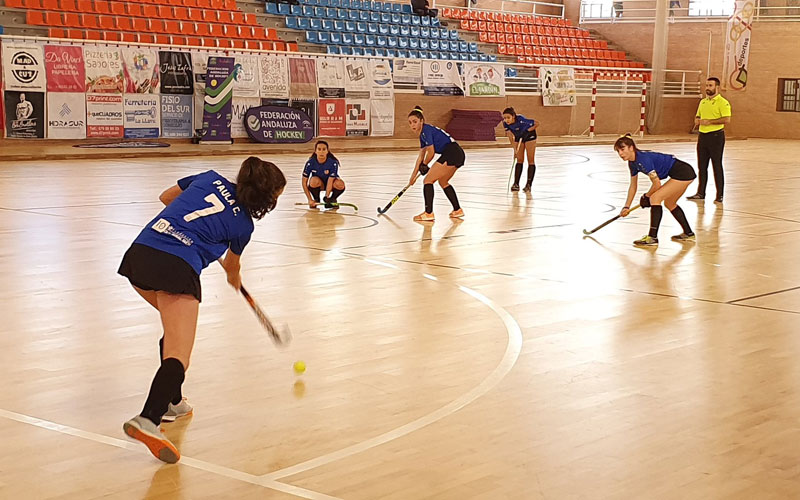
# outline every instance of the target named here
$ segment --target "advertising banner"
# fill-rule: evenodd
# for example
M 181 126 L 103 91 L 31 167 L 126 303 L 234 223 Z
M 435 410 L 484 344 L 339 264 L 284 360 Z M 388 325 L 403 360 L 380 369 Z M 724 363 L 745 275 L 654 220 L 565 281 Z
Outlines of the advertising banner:
M 125 94 L 148 94 L 159 93 L 160 71 L 157 52 L 148 48 L 130 47 L 122 48 L 123 60 L 123 71 L 125 78 Z
M 431 60 L 424 60 L 422 65 L 423 71 L 423 83 L 425 95 L 463 95 L 461 79 L 458 69 L 458 65 L 454 61 Z
M 306 114 L 309 118 L 316 137 L 317 134 L 317 99 L 293 99 L 289 101 L 289 107 L 299 110 Z M 266 104 L 262 102 L 262 104 Z
M 319 98 L 341 98 L 345 97 L 345 88 L 344 65 L 342 60 L 337 58 L 318 58 L 316 61 L 317 86 L 319 90 Z
M 122 93 L 124 89 L 123 64 L 121 53 L 118 48 L 94 46 L 84 46 L 84 54 L 86 81 L 86 93 Z M 89 101 L 87 101 L 87 110 L 88 106 Z
M 156 95 L 148 95 L 125 95 L 123 102 L 124 120 L 123 124 L 124 128 L 124 137 L 132 139 L 158 138 L 160 129 L 160 97 Z
M 263 98 L 280 99 L 289 99 L 289 60 L 287 57 L 274 55 L 262 55 L 259 60 L 260 68 L 260 95 Z
M 5 90 L 19 90 L 46 91 L 46 77 L 43 48 L 39 45 L 20 43 L 10 43 L 3 40 L 2 47 L 3 82 Z
M 345 104 L 345 99 L 319 99 L 319 136 L 346 136 Z
M 51 139 L 86 139 L 86 95 L 82 93 L 54 92 L 47 92 L 47 137 Z M 83 85 L 83 78 L 79 81 Z
M 349 98 L 360 99 L 369 98 L 371 87 L 371 64 L 369 60 L 363 59 L 356 59 L 344 61 L 345 96 Z
M 122 138 L 124 129 L 123 124 L 123 103 L 121 94 L 86 94 L 87 128 L 87 138 Z
M 369 133 L 370 111 L 370 99 L 346 99 L 346 136 L 367 136 Z
M 83 47 L 77 46 L 45 45 L 45 64 L 48 92 L 85 92 L 86 77 L 85 72 L 85 64 L 83 56 Z M 82 106 L 85 111 L 85 102 Z
M 293 98 L 317 98 L 317 92 L 316 65 L 314 59 L 309 59 L 289 58 L 290 78 L 290 96 Z
M 262 143 L 306 143 L 314 138 L 314 128 L 311 118 L 306 113 L 293 108 L 273 106 L 262 106 L 249 109 L 245 116 L 245 121 L 247 133 L 254 141 Z
M 161 94 L 161 136 L 167 138 L 188 138 L 192 137 L 194 132 L 192 107 L 193 103 L 193 95 L 177 95 Z
M 235 96 L 232 101 L 232 109 L 231 136 L 234 138 L 244 138 L 248 137 L 248 133 L 245 128 L 245 115 L 250 108 L 259 107 L 261 106 L 261 99 L 258 97 L 237 97 Z
M 384 60 L 373 60 L 371 64 L 371 70 L 372 74 L 371 83 L 371 95 L 372 99 L 392 99 L 394 96 L 392 72 L 389 62 Z
M 371 136 L 392 136 L 394 129 L 394 102 L 391 100 L 371 100 Z
M 480 63 L 464 63 L 464 67 L 466 94 L 469 97 L 505 97 L 505 90 L 504 65 L 500 64 Z
M 213 56 L 208 59 L 203 116 L 203 134 L 201 142 L 231 142 L 232 99 L 233 95 L 235 59 L 231 57 L 221 57 Z
M 6 90 L 4 94 L 6 136 L 10 138 L 44 138 L 45 128 L 45 92 Z
M 394 66 L 393 77 L 396 82 L 405 83 L 422 83 L 422 59 L 394 59 Z
M 192 54 L 187 52 L 163 51 L 159 51 L 159 67 L 161 86 L 161 94 L 184 95 L 191 95 L 193 92 L 193 75 Z
M 749 56 L 753 24 L 753 18 L 756 7 L 754 0 L 735 0 L 735 12 L 728 21 L 725 42 L 723 78 L 721 83 L 724 89 L 742 91 L 746 89 L 749 64 Z
M 542 94 L 544 106 L 574 106 L 577 104 L 574 74 L 574 68 L 549 67 L 543 66 L 539 68 L 539 75 L 541 82 Z
M 259 78 L 260 72 L 259 57 L 255 56 L 239 54 L 235 54 L 234 81 L 234 88 L 233 92 L 235 97 L 258 97 L 260 90 Z

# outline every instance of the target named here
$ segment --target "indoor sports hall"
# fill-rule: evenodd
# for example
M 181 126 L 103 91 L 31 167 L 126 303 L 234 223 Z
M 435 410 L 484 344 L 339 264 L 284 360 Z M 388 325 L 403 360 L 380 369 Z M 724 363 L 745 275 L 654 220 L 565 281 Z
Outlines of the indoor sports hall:
M 0 499 L 464 499 L 797 498 L 800 494 L 800 367 L 800 264 L 800 175 L 796 173 L 800 151 L 800 6 L 792 0 L 550 0 L 485 0 L 428 4 L 333 0 L 281 3 L 210 0 L 0 0 L 4 138 L 0 146 Z M 136 274 L 119 275 L 144 233 L 190 249 L 206 245 L 196 294 L 170 288 L 191 262 L 169 248 L 137 262 Z M 286 178 L 258 188 L 278 198 L 261 220 L 251 214 L 246 178 L 270 163 Z M 212 245 L 196 223 L 229 224 L 237 212 L 254 223 L 244 239 L 226 236 Z M 202 201 L 184 218 L 171 218 L 193 196 Z

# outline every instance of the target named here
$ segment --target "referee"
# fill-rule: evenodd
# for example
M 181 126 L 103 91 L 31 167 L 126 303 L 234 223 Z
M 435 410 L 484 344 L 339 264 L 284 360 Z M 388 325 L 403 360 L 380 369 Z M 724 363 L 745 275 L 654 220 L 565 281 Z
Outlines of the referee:
M 720 80 L 715 77 L 707 78 L 705 89 L 706 98 L 702 99 L 699 105 L 695 119 L 695 127 L 699 127 L 699 136 L 697 144 L 697 152 L 699 176 L 699 181 L 697 193 L 686 198 L 690 200 L 704 200 L 708 176 L 708 164 L 710 159 L 712 164 L 716 189 L 715 203 L 722 203 L 724 191 L 724 177 L 722 161 L 725 142 L 724 126 L 730 122 L 731 110 L 729 102 L 719 94 Z

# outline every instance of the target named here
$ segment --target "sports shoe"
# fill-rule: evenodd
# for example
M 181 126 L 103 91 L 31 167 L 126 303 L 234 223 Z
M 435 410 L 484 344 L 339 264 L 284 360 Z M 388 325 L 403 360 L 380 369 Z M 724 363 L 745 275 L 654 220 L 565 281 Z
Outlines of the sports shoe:
M 702 200 L 704 200 L 704 195 L 696 194 L 691 196 L 686 197 L 687 200 L 697 201 Z
M 680 233 L 682 234 L 675 235 L 670 238 L 674 241 L 687 242 L 692 242 L 696 241 L 696 237 L 694 233 L 688 235 L 685 233 Z
M 450 212 L 449 217 L 454 218 L 459 218 L 459 219 L 464 217 L 464 214 L 463 209 L 459 209 Z
M 517 184 L 513 184 L 510 189 L 512 192 L 516 192 L 520 190 L 520 186 Z
M 174 422 L 178 418 L 185 416 L 191 415 L 193 411 L 191 404 L 190 406 L 184 397 L 179 404 L 175 405 L 171 403 L 168 406 L 167 413 L 162 416 L 162 422 Z
M 714 203 L 721 204 L 723 203 L 723 198 L 721 197 L 717 197 L 714 202 Z
M 523 192 L 528 193 L 530 193 L 532 188 L 531 184 L 525 184 L 527 185 L 523 188 Z
M 414 217 L 413 220 L 417 222 L 433 222 L 435 219 L 434 215 L 435 214 L 431 213 L 422 212 L 422 213 Z
M 160 429 L 147 418 L 138 415 L 123 424 L 123 430 L 128 436 L 145 444 L 153 455 L 160 460 L 167 463 L 176 463 L 180 458 L 180 454 L 176 447 L 163 435 Z
M 658 239 L 652 237 L 648 235 L 644 235 L 641 239 L 633 241 L 634 246 L 658 246 Z

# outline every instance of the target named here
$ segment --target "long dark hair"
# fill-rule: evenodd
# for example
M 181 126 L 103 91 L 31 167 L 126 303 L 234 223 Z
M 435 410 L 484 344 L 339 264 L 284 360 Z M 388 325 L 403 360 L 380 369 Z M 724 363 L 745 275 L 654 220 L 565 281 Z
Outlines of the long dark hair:
M 618 151 L 626 146 L 633 147 L 636 151 L 640 151 L 637 147 L 630 134 L 627 134 L 621 137 L 620 137 L 615 141 L 614 146 L 614 151 Z
M 415 106 L 415 108 L 409 113 L 408 117 L 414 116 L 423 121 L 425 120 L 424 117 L 422 108 L 419 106 Z
M 259 158 L 251 156 L 244 161 L 237 176 L 236 187 L 236 197 L 238 202 L 243 205 L 254 219 L 259 220 L 275 208 L 279 194 L 286 184 L 285 176 L 277 166 L 270 162 L 264 161 Z
M 312 159 L 316 157 L 316 149 L 318 145 L 323 144 L 325 145 L 328 150 L 328 151 L 326 159 L 327 162 L 327 159 L 333 159 L 334 161 L 338 161 L 338 160 L 333 154 L 330 150 L 330 147 L 327 141 L 323 140 L 319 140 L 315 143 L 314 150 L 314 151 L 310 157 L 310 159 Z
M 502 113 L 503 115 L 507 114 L 513 116 L 515 119 L 516 120 L 517 115 L 513 107 L 508 107 L 504 109 Z

